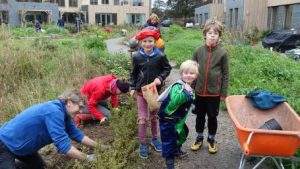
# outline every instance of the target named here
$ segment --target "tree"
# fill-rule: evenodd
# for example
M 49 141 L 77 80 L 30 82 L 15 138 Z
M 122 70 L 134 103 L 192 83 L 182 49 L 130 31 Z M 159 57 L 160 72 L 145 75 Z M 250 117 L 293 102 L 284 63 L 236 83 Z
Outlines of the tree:
M 168 12 L 172 17 L 177 18 L 182 18 L 183 16 L 185 23 L 187 19 L 194 16 L 194 11 L 196 7 L 198 0 L 168 0 L 167 3 L 168 8 L 171 8 L 168 11 Z
M 165 14 L 164 12 L 167 6 L 166 2 L 163 0 L 154 0 L 152 11 L 152 13 L 153 13 L 157 14 L 159 18 L 165 18 Z

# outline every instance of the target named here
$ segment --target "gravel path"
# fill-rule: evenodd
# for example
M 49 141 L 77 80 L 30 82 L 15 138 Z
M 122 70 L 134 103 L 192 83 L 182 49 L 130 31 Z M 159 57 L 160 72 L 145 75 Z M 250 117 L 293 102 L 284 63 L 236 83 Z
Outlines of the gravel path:
M 121 38 L 110 39 L 105 41 L 106 45 L 107 43 L 107 48 L 109 52 L 114 53 L 118 53 L 120 52 L 127 53 L 129 49 L 129 47 L 124 45 L 123 41 L 124 39 L 124 37 L 119 37 Z
M 200 150 L 196 152 L 191 151 L 190 147 L 194 142 L 196 138 L 195 125 L 195 120 L 196 116 L 190 113 L 186 122 L 190 130 L 189 135 L 186 142 L 183 146 L 183 150 L 188 152 L 190 154 L 186 157 L 181 159 L 176 160 L 176 168 L 179 169 L 238 169 L 239 165 L 242 149 L 241 149 L 236 137 L 234 128 L 230 118 L 226 112 L 220 112 L 218 119 L 218 131 L 216 137 L 218 144 L 218 152 L 212 155 L 208 153 L 207 142 L 204 140 L 204 144 Z M 106 41 L 109 51 L 113 53 L 125 51 L 127 52 L 128 48 L 122 44 L 123 38 L 119 38 L 117 39 L 112 39 Z M 180 78 L 178 69 L 173 68 L 171 73 L 166 82 L 166 86 L 171 84 Z M 246 162 L 245 169 L 253 168 L 258 161 L 252 162 Z M 262 165 L 256 169 L 270 169 L 267 166 L 262 164 Z M 205 130 L 205 134 L 207 137 L 207 127 Z M 175 65 L 172 62 L 171 65 Z

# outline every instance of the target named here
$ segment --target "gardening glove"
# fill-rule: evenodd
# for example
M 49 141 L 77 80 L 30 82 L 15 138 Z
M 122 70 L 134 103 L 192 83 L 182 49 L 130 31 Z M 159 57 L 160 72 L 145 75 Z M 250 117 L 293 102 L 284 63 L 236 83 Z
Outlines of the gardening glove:
M 92 161 L 96 161 L 96 158 L 95 154 L 89 154 L 91 155 L 86 155 L 86 160 L 91 162 Z
M 113 108 L 113 111 L 116 112 L 120 112 L 120 109 L 118 108 Z
M 100 125 L 104 125 L 108 122 L 108 118 L 106 117 L 102 118 L 100 121 Z

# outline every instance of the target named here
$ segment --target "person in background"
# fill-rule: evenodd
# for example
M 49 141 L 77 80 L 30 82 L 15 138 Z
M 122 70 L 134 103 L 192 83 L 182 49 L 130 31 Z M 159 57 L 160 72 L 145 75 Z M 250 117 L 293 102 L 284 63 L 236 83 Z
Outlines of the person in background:
M 146 25 L 145 23 L 144 27 L 153 26 L 157 28 L 158 30 L 159 28 L 159 24 L 160 20 L 158 16 L 154 13 L 152 13 L 149 18 L 146 22 Z
M 208 135 L 207 140 L 209 144 L 208 149 L 209 153 L 217 153 L 217 144 L 215 140 L 215 137 L 217 130 L 218 125 L 217 118 L 219 111 L 220 100 L 224 100 L 226 98 L 228 85 L 229 74 L 228 57 L 226 51 L 220 47 L 219 43 L 219 39 L 222 35 L 223 27 L 222 23 L 216 20 L 208 20 L 204 27 L 203 32 L 205 39 L 205 45 L 196 49 L 193 55 L 192 59 L 199 63 L 199 74 L 195 84 L 195 88 L 196 98 L 194 102 L 195 106 L 193 113 L 197 115 L 196 120 L 196 127 L 197 137 L 195 142 L 192 146 L 191 149 L 195 151 L 199 150 L 203 144 L 204 133 L 204 128 L 207 116 Z
M 182 157 L 187 155 L 187 152 L 182 151 L 181 148 L 182 144 L 186 141 L 189 131 L 187 126 L 185 123 L 187 116 L 192 104 L 195 97 L 193 90 L 191 86 L 192 82 L 196 79 L 198 72 L 198 66 L 197 62 L 191 60 L 187 60 L 180 65 L 180 71 L 181 79 L 177 81 L 173 84 L 160 96 L 167 95 L 164 99 L 160 100 L 162 104 L 158 112 L 160 131 L 161 138 L 162 142 L 162 156 L 165 158 L 166 162 L 167 169 L 174 169 L 174 163 L 175 157 Z
M 61 18 L 59 18 L 57 22 L 57 26 L 60 28 L 64 28 L 64 20 Z
M 2 125 L 0 129 L 0 169 L 17 169 L 19 164 L 29 169 L 42 169 L 46 168 L 46 164 L 37 151 L 48 144 L 54 143 L 60 153 L 65 154 L 70 157 L 82 160 L 95 160 L 95 155 L 87 155 L 81 152 L 71 144 L 70 139 L 91 147 L 96 147 L 96 142 L 83 134 L 74 124 L 72 119 L 80 110 L 84 104 L 85 100 L 78 90 L 67 90 L 55 100 L 53 100 L 35 105 L 26 109 L 16 116 L 16 117 Z M 16 163 L 14 159 L 18 159 L 21 163 Z
M 172 68 L 165 54 L 160 51 L 155 45 L 156 40 L 159 39 L 160 35 L 157 29 L 144 28 L 141 32 L 137 34 L 135 38 L 139 41 L 140 47 L 137 52 L 133 55 L 132 60 L 132 71 L 130 75 L 131 89 L 130 94 L 132 97 L 137 93 L 138 119 L 138 133 L 140 145 L 139 149 L 140 153 L 140 157 L 146 159 L 148 156 L 148 149 L 146 137 L 147 129 L 147 118 L 151 122 L 151 126 L 152 138 L 151 144 L 156 151 L 161 151 L 161 143 L 158 138 L 158 124 L 156 116 L 157 110 L 155 111 L 149 112 L 148 105 L 142 94 L 141 87 L 152 83 L 156 85 L 157 91 L 159 91 L 164 81 L 170 73 Z
M 130 85 L 126 80 L 118 79 L 112 74 L 107 74 L 109 75 L 100 76 L 92 79 L 85 83 L 80 89 L 82 94 L 86 97 L 87 101 L 87 105 L 83 108 L 81 112 L 74 117 L 74 121 L 77 127 L 83 127 L 82 122 L 87 121 L 94 119 L 100 120 L 100 124 L 105 123 L 111 115 L 110 109 L 108 108 L 107 99 L 110 98 L 111 106 L 117 111 L 119 111 L 118 106 L 118 95 L 122 93 L 128 93 Z
M 35 20 L 35 28 L 36 32 L 41 32 L 41 25 L 39 21 L 37 20 Z

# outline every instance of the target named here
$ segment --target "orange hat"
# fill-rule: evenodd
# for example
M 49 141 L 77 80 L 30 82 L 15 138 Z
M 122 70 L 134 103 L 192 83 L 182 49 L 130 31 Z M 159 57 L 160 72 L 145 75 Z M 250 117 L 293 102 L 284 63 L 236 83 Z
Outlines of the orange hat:
M 160 34 L 157 28 L 156 28 L 152 26 L 149 26 L 143 29 L 142 30 L 139 34 L 136 35 L 136 39 L 139 40 L 145 39 L 145 38 L 149 37 L 153 37 L 157 40 L 159 39 L 160 35 Z

